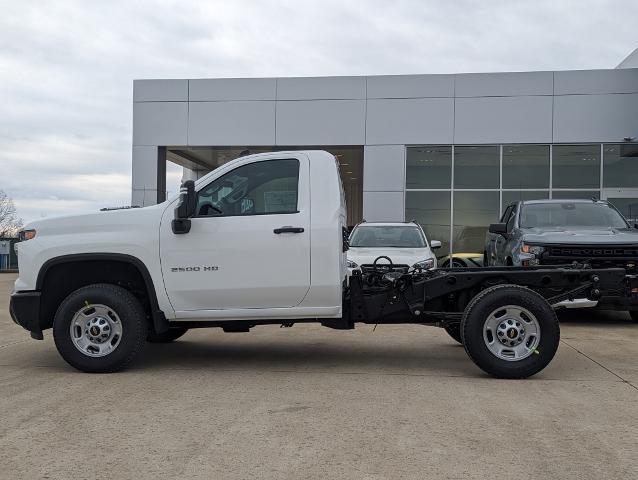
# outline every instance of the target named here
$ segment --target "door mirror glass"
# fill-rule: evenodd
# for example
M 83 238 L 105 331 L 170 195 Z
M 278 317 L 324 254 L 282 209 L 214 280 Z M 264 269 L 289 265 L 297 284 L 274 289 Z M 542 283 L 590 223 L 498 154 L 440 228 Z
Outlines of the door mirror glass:
M 436 249 L 440 249 L 442 245 L 441 241 L 435 240 L 431 240 L 430 243 L 430 248 L 434 250 Z
M 505 223 L 491 223 L 489 227 L 489 232 L 493 234 L 496 234 L 506 236 L 507 234 L 507 224 Z

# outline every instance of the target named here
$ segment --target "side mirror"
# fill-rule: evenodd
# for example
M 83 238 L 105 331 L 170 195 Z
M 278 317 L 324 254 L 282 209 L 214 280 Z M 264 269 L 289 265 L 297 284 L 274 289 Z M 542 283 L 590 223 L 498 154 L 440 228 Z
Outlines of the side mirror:
M 505 223 L 493 223 L 489 225 L 489 232 L 493 234 L 504 235 L 502 236 L 507 236 L 508 232 L 507 231 L 507 224 Z
M 174 214 L 175 218 L 172 222 L 172 230 L 174 234 L 184 234 L 190 232 L 191 222 L 190 217 L 192 217 L 195 213 L 197 203 L 194 185 L 194 181 L 188 180 L 181 185 L 180 192 L 180 200 L 178 205 L 175 209 Z
M 441 241 L 435 240 L 431 240 L 430 243 L 430 248 L 434 250 L 439 249 L 443 246 L 442 245 Z

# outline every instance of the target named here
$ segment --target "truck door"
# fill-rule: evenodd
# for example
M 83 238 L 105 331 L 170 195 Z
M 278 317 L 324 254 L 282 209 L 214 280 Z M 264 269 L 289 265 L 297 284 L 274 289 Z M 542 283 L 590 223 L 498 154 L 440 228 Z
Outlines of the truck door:
M 310 222 L 309 161 L 306 155 L 300 153 L 294 157 L 276 156 L 249 160 L 226 168 L 220 167 L 220 173 L 205 184 L 197 184 L 197 215 L 191 219 L 190 233 L 177 235 L 172 233 L 170 224 L 173 217 L 173 208 L 168 208 L 164 214 L 161 227 L 160 250 L 163 277 L 170 302 L 176 311 L 293 307 L 299 305 L 310 288 Z

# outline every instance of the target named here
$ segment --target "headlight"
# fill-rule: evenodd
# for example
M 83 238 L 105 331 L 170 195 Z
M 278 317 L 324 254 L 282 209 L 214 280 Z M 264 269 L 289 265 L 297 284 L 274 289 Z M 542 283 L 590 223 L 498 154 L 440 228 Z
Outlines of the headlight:
M 434 268 L 434 258 L 430 258 L 425 260 L 417 262 L 413 266 L 413 268 L 418 269 L 422 269 L 424 270 Z
M 18 234 L 18 240 L 20 241 L 24 241 L 29 240 L 35 238 L 36 234 L 36 230 L 32 229 L 28 229 L 30 230 L 21 230 Z
M 358 267 L 358 265 L 353 261 L 348 259 L 347 262 L 347 267 L 353 269 L 359 268 Z
M 521 248 L 521 252 L 523 253 L 527 253 L 535 255 L 539 255 L 543 253 L 545 249 L 541 246 L 533 245 L 523 244 Z

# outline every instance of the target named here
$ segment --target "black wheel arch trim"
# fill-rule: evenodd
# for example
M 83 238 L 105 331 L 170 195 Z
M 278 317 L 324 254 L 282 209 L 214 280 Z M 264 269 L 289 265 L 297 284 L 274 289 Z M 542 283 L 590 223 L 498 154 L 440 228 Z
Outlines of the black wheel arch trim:
M 112 260 L 131 264 L 140 272 L 146 288 L 151 309 L 151 314 L 154 328 L 157 333 L 162 333 L 168 330 L 169 324 L 163 312 L 159 307 L 156 290 L 154 283 L 146 265 L 138 258 L 132 255 L 117 253 L 81 253 L 64 255 L 52 258 L 46 261 L 39 270 L 36 282 L 36 290 L 40 292 L 49 269 L 53 266 L 66 263 L 88 261 L 97 261 Z

